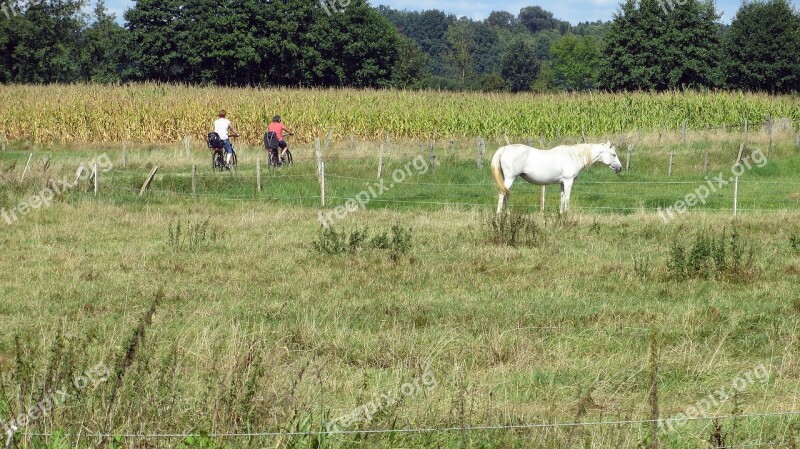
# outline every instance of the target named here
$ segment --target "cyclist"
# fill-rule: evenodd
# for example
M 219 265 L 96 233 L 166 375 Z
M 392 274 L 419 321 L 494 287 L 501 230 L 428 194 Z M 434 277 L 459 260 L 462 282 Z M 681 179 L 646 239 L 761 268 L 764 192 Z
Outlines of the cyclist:
M 275 115 L 272 120 L 272 122 L 268 127 L 267 133 L 274 133 L 274 135 L 278 140 L 278 147 L 282 150 L 280 154 L 281 161 L 285 160 L 286 151 L 288 147 L 286 142 L 283 137 L 283 133 L 284 131 L 290 135 L 294 134 L 286 127 L 282 124 L 280 115 Z
M 238 137 L 239 135 L 232 123 L 226 117 L 227 113 L 224 109 L 219 111 L 218 117 L 214 122 L 214 130 L 220 137 L 224 149 L 226 153 L 225 163 L 228 167 L 231 161 L 233 150 L 229 137 Z

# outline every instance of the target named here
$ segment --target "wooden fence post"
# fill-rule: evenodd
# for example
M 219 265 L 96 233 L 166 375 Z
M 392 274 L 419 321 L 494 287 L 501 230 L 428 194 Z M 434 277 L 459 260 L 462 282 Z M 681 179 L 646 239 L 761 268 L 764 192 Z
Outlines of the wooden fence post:
M 485 142 L 483 138 L 479 137 L 477 142 L 476 157 L 477 168 L 482 170 L 483 166 L 483 162 L 485 149 Z
M 188 135 L 184 137 L 183 142 L 185 153 L 186 158 L 188 159 L 191 157 L 190 138 Z
M 625 167 L 626 172 L 627 171 L 629 171 L 630 162 L 631 158 L 632 147 L 629 143 L 627 146 L 626 166 Z
M 686 121 L 683 121 L 681 125 L 682 142 L 685 146 L 686 142 Z
M 140 189 L 139 196 L 143 196 L 143 195 L 149 186 L 153 179 L 159 167 L 158 166 L 154 166 Z
M 192 164 L 191 180 L 192 196 L 196 198 L 196 164 Z
M 583 125 L 581 128 L 581 137 L 582 143 L 586 143 L 585 131 L 585 127 Z
M 98 192 L 99 183 L 98 176 L 98 164 L 95 162 L 93 166 L 93 171 L 94 191 L 94 195 L 96 196 Z
M 29 157 L 20 179 L 20 183 L 24 182 L 24 178 L 29 167 L 30 163 L 32 159 L 33 153 L 30 153 Z
M 353 134 L 350 134 L 349 143 L 349 147 L 351 152 L 353 152 L 355 149 L 355 145 L 354 138 Z
M 434 153 L 434 141 L 430 139 L 429 144 L 430 142 L 429 149 L 429 160 L 431 168 L 435 169 L 436 165 L 436 157 Z
M 123 168 L 126 168 L 127 166 L 127 142 L 123 142 L 122 150 Z
M 384 150 L 384 145 L 383 143 L 380 145 L 379 152 L 378 168 L 377 175 L 377 179 L 380 179 L 382 175 L 383 166 Z
M 318 179 L 320 184 L 321 198 L 321 207 L 325 207 L 325 179 L 324 164 L 322 152 L 319 139 L 315 139 L 315 149 L 318 171 Z
M 740 176 L 736 175 L 734 181 L 734 190 L 733 211 L 733 216 L 736 217 L 737 215 L 738 205 L 739 183 L 739 177 Z
M 740 145 L 740 147 L 734 165 L 738 165 L 740 163 L 743 153 L 745 147 L 745 143 L 743 141 Z
M 525 140 L 525 145 L 530 146 L 532 146 L 532 139 L 531 137 L 527 137 Z
M 744 121 L 744 139 L 747 140 L 748 130 L 748 120 L 745 116 Z
M 261 193 L 262 189 L 261 175 L 260 162 L 260 156 L 257 157 L 256 168 L 256 176 L 257 192 Z
M 649 385 L 649 389 L 648 400 L 650 408 L 650 430 L 651 436 L 650 449 L 659 449 L 662 447 L 659 437 L 659 428 L 660 416 L 658 392 L 659 358 L 660 352 L 658 335 L 654 329 L 651 329 L 649 340 L 649 355 L 648 353 L 649 369 L 648 377 Z
M 0 144 L 2 151 L 6 151 L 7 149 L 7 136 L 5 132 L 3 132 L 1 136 L 0 134 Z
M 773 127 L 770 113 L 767 112 L 765 122 L 766 131 L 768 135 L 768 144 L 767 159 L 769 159 L 773 142 L 773 133 L 772 129 Z
M 708 165 L 708 130 L 709 128 L 707 123 L 704 124 L 704 129 L 703 140 L 705 149 L 704 160 L 703 173 L 707 175 Z
M 505 134 L 504 133 L 504 137 L 505 139 L 506 145 L 510 145 L 510 141 L 507 135 Z
M 672 174 L 673 165 L 674 151 L 672 148 L 670 151 L 669 159 L 668 172 L 668 176 L 671 176 Z

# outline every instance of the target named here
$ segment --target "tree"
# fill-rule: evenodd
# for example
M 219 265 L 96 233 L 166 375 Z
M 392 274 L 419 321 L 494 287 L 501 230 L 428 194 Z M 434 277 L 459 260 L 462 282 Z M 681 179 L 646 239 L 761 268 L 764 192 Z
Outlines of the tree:
M 414 41 L 404 36 L 400 36 L 398 43 L 398 57 L 392 72 L 392 86 L 399 88 L 407 88 L 424 87 L 427 79 L 430 75 L 428 67 L 428 58 Z
M 541 62 L 551 61 L 553 57 L 551 50 L 553 45 L 561 38 L 558 32 L 554 30 L 547 30 L 538 33 L 535 37 L 534 53 L 537 60 Z
M 553 44 L 552 50 L 553 58 L 553 82 L 556 87 L 563 90 L 573 91 L 593 89 L 596 84 L 598 65 L 600 54 L 595 39 L 591 36 L 580 37 L 572 35 L 568 35 L 561 38 Z
M 12 8 L 20 13 L 9 17 L 0 28 L 0 43 L 4 50 L 2 55 L 3 67 L 0 71 L 0 81 L 5 82 L 32 83 L 63 83 L 74 82 L 80 79 L 80 67 L 81 39 L 85 25 L 81 12 L 81 2 L 77 0 L 44 0 L 30 5 L 25 9 L 15 2 Z
M 98 0 L 94 12 L 94 21 L 84 33 L 84 43 L 81 76 L 84 80 L 99 82 L 107 82 L 120 80 L 120 66 L 123 60 L 124 42 L 125 37 L 123 28 L 116 23 L 116 17 L 112 14 L 108 14 L 103 0 Z
M 174 0 L 137 0 L 134 6 L 124 13 L 128 35 L 128 50 L 127 55 L 128 63 L 123 71 L 123 77 L 135 80 L 186 81 L 184 73 L 187 59 L 181 54 L 178 43 L 179 33 L 179 22 L 182 17 L 180 5 Z M 212 22 L 205 24 L 210 27 L 215 24 Z
M 719 55 L 720 47 L 717 21 L 719 17 L 710 1 L 684 0 L 671 11 L 667 10 L 664 0 L 626 0 L 612 22 L 606 35 L 600 63 L 599 78 L 602 87 L 612 90 L 661 90 L 687 88 L 706 88 L 719 86 Z
M 428 10 L 420 12 L 397 11 L 381 5 L 378 10 L 381 14 L 388 18 L 393 25 L 404 35 L 412 39 L 429 58 L 429 67 L 433 76 L 452 76 L 452 71 L 447 62 L 447 56 L 449 52 L 447 37 L 450 24 L 457 19 L 453 16 L 438 10 Z
M 529 6 L 521 9 L 518 15 L 519 20 L 532 34 L 544 30 L 554 29 L 556 26 L 556 21 L 551 12 L 545 10 L 539 6 Z
M 536 78 L 539 71 L 539 65 L 536 59 L 533 48 L 529 42 L 521 37 L 517 37 L 511 44 L 503 56 L 501 67 L 501 75 L 507 82 L 512 92 L 517 92 L 530 90 L 533 82 Z
M 456 74 L 459 78 L 462 84 L 465 84 L 468 77 L 474 76 L 474 59 L 472 55 L 472 50 L 474 46 L 474 31 L 468 19 L 463 18 L 450 24 L 447 35 L 447 40 L 450 47 L 450 51 L 448 58 L 451 62 L 456 70 Z
M 796 91 L 800 90 L 800 17 L 786 0 L 767 0 L 744 3 L 738 11 L 725 37 L 726 73 L 728 86 L 740 89 L 763 91 L 775 93 Z
M 483 22 L 476 21 L 471 23 L 473 38 L 473 46 L 471 50 L 474 62 L 476 75 L 482 75 L 499 72 L 500 65 L 503 46 L 498 36 L 497 29 L 489 26 Z
M 228 85 L 243 85 L 258 84 L 375 87 L 391 86 L 399 79 L 410 83 L 409 73 L 393 75 L 401 47 L 397 30 L 363 0 L 351 0 L 345 9 L 330 15 L 314 0 L 137 0 L 135 6 L 126 12 L 126 17 L 130 43 L 129 64 L 125 72 L 127 78 Z
M 592 36 L 599 42 L 601 41 L 607 30 L 610 22 L 603 22 L 599 20 L 593 22 L 580 22 L 576 25 L 570 28 L 570 32 L 579 36 Z
M 488 26 L 509 29 L 513 28 L 518 22 L 517 18 L 512 14 L 508 12 L 504 11 L 492 11 L 487 18 L 485 22 Z

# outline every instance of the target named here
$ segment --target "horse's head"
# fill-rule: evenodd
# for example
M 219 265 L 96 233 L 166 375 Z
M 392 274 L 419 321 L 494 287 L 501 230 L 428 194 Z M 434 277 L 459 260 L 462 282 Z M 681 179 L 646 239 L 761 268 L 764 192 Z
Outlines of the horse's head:
M 617 155 L 616 150 L 613 144 L 609 140 L 605 144 L 600 144 L 600 155 L 599 160 L 613 170 L 617 174 L 621 173 L 622 167 L 620 160 Z

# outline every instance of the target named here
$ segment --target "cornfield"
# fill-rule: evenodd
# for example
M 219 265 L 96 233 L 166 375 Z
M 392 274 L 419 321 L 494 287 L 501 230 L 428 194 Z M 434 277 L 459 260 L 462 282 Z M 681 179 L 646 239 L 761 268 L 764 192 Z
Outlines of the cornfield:
M 24 140 L 36 143 L 57 142 L 174 142 L 185 135 L 204 140 L 218 109 L 225 109 L 248 143 L 257 144 L 272 116 L 280 113 L 289 127 L 298 132 L 296 142 L 307 142 L 332 130 L 335 139 L 379 140 L 386 137 L 423 139 L 436 138 L 543 136 L 548 139 L 560 135 L 600 135 L 638 130 L 647 132 L 676 129 L 685 121 L 690 129 L 701 129 L 706 125 L 741 125 L 745 118 L 755 123 L 763 122 L 765 115 L 800 119 L 800 97 L 732 92 L 688 92 L 648 93 L 512 94 L 340 89 L 234 88 L 202 87 L 148 83 L 124 85 L 0 85 L 0 130 L 11 140 Z

